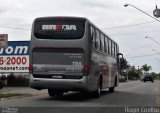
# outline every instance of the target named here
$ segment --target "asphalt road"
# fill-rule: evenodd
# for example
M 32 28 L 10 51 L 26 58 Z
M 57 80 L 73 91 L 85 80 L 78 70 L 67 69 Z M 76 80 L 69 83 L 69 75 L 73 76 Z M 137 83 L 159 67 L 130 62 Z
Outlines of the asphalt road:
M 136 107 L 139 112 L 137 113 L 147 113 L 141 109 L 143 108 L 152 107 L 157 107 L 157 100 L 158 96 L 157 96 L 159 81 L 155 81 L 154 83 L 148 82 L 144 83 L 139 81 L 131 81 L 133 82 L 122 83 L 116 88 L 114 93 L 109 93 L 108 90 L 103 91 L 101 97 L 97 99 L 92 97 L 90 94 L 85 94 L 77 92 L 71 92 L 66 94 L 62 97 L 57 98 L 59 97 L 52 98 L 48 96 L 47 92 L 42 91 L 43 93 L 36 94 L 35 96 L 18 99 L 7 100 L 3 101 L 0 102 L 0 106 L 2 106 L 2 112 L 8 109 L 17 108 L 18 108 L 18 112 L 16 113 L 29 113 L 39 111 L 39 113 L 43 112 L 50 113 L 48 112 L 55 113 L 106 113 L 104 112 L 113 113 L 134 113 L 135 111 L 132 112 L 131 110 L 137 110 L 135 109 Z M 160 109 L 154 109 L 154 112 L 152 111 L 146 112 L 148 113 L 156 113 L 160 111 Z M 128 109 L 130 108 L 135 108 L 133 109 Z M 10 108 L 5 108 L 8 107 Z

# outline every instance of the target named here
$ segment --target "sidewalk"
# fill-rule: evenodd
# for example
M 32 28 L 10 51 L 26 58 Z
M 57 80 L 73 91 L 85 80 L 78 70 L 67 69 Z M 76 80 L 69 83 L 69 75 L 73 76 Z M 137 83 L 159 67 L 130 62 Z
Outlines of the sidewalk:
M 13 93 L 27 94 L 32 94 L 33 95 L 47 93 L 47 90 L 38 90 L 32 89 L 28 87 L 5 87 L 2 89 L 0 89 L 0 94 Z

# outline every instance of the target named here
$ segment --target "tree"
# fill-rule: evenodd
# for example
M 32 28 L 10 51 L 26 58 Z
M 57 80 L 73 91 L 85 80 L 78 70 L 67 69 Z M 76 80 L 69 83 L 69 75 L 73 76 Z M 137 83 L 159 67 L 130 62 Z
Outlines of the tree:
M 121 79 L 123 75 L 127 80 L 128 76 L 127 78 L 128 73 L 128 69 L 129 65 L 126 59 L 121 58 L 120 61 L 120 65 L 121 69 L 120 67 L 121 71 L 120 69 L 121 73 Z
M 154 79 L 157 79 L 158 78 L 158 74 L 154 72 L 152 72 L 151 75 Z
M 129 67 L 128 63 L 126 59 L 120 59 L 121 64 L 120 62 L 121 65 L 121 69 L 124 70 L 128 68 Z
M 137 70 L 134 65 L 132 66 L 130 66 L 128 72 L 128 79 L 132 80 L 136 80 L 139 79 L 139 72 L 140 70 L 139 69 Z
M 147 65 L 148 64 L 145 64 L 140 68 L 145 71 L 146 75 L 148 71 L 152 69 L 152 67 Z
M 160 73 L 158 73 L 157 77 L 158 75 L 158 79 L 160 79 Z

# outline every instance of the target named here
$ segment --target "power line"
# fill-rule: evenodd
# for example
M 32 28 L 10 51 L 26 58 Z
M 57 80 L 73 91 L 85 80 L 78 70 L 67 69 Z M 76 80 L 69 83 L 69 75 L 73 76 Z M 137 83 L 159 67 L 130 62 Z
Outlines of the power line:
M 24 25 L 25 23 L 25 19 L 24 21 L 25 18 L 14 16 L 4 14 L 6 15 L 2 14 L 0 14 L 0 16 L 2 16 L 1 20 L 5 20 L 5 22 L 9 24 L 9 25 L 16 26 L 16 27 L 7 26 L 2 24 L 1 23 L 0 28 L 14 29 L 19 30 L 32 30 L 27 28 L 26 29 L 21 27 L 17 27 L 18 24 L 19 25 Z M 4 21 L 0 21 L 2 22 Z M 6 19 L 6 17 L 7 17 L 7 18 Z
M 122 26 L 113 27 L 105 28 L 100 28 L 103 29 L 114 29 L 126 27 L 138 26 L 139 25 L 147 24 L 152 23 L 157 21 L 149 21 L 147 22 L 141 23 L 128 25 Z M 13 29 L 26 30 L 32 30 L 30 29 L 26 29 L 22 28 L 12 27 L 4 26 L 0 25 L 1 28 L 6 28 Z
M 105 28 L 101 28 L 104 29 L 114 29 L 126 27 L 138 26 L 139 25 L 147 24 L 152 23 L 157 21 L 149 21 L 147 22 L 141 23 L 128 25 L 122 26 L 113 27 Z
M 139 47 L 133 48 L 126 50 L 122 51 L 125 52 L 136 50 L 142 49 L 146 47 L 148 47 L 154 44 L 155 43 L 149 43 L 151 44 L 147 44 Z
M 12 22 L 10 21 L 8 22 L 11 23 L 12 23 L 24 24 L 26 18 L 21 17 L 13 16 L 9 14 L 8 15 L 4 14 L 6 15 L 2 14 L 0 16 L 2 16 L 2 19 L 3 17 L 6 21 L 5 17 L 9 18 L 10 20 L 12 18 Z M 15 22 L 13 22 L 13 21 L 14 21 Z
M 113 36 L 121 36 L 128 35 L 141 34 L 145 34 L 145 32 L 141 32 L 137 33 L 133 33 L 121 34 L 112 34 L 114 35 L 110 34 Z M 153 30 L 151 31 L 145 31 L 148 33 L 160 31 L 160 30 Z
M 30 29 L 26 29 L 18 27 L 12 27 L 4 26 L 0 25 L 1 28 L 13 29 L 24 30 L 32 30 Z
M 143 55 L 139 56 L 127 57 L 125 58 L 136 58 L 147 57 L 151 56 L 160 55 L 159 53 L 155 53 L 157 54 L 153 54 Z

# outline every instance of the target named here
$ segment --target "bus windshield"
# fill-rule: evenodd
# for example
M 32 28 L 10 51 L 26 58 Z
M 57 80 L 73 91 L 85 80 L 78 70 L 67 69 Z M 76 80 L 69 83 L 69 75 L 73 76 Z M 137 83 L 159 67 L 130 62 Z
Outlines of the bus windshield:
M 34 24 L 34 34 L 36 38 L 43 39 L 81 39 L 84 35 L 85 27 L 85 23 L 86 19 L 82 19 L 76 18 L 77 19 L 71 18 L 39 18 L 38 20 L 37 18 Z

